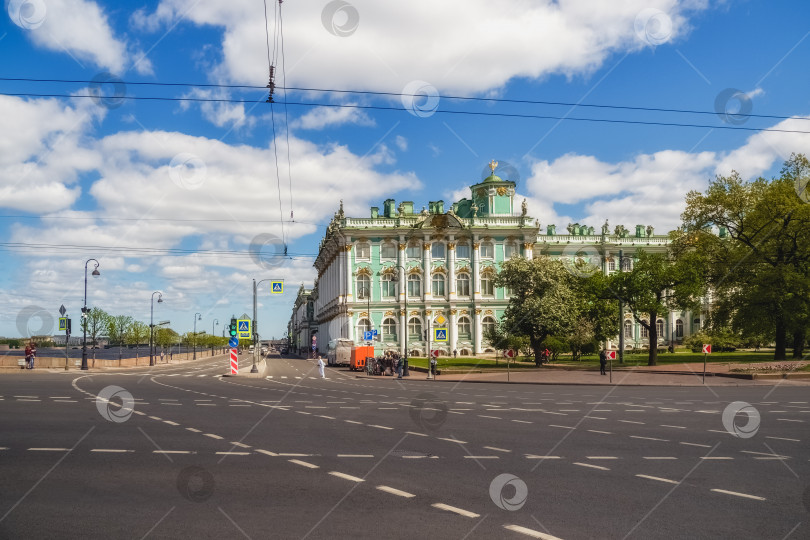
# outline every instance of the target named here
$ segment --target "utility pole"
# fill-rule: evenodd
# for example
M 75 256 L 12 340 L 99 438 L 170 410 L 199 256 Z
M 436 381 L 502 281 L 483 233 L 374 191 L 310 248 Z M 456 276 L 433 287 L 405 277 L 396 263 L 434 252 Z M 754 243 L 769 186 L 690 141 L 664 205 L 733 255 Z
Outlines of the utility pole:
M 253 363 L 250 373 L 258 373 L 257 365 L 258 345 L 257 315 L 257 283 L 255 279 L 253 279 Z
M 618 355 L 619 363 L 623 365 L 624 337 L 623 304 L 623 299 L 620 290 L 619 299 L 619 348 Z M 619 272 L 623 273 L 623 250 L 619 249 Z M 612 370 L 611 372 L 611 379 L 612 377 Z

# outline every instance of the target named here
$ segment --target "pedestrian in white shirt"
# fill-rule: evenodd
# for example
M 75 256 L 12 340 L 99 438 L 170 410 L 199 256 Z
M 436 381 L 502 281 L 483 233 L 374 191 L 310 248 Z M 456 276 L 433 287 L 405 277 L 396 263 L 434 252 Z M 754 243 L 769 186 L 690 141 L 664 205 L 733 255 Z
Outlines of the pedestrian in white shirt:
M 325 365 L 323 360 L 322 357 L 318 356 L 318 366 L 319 374 L 321 378 L 326 378 L 325 375 Z

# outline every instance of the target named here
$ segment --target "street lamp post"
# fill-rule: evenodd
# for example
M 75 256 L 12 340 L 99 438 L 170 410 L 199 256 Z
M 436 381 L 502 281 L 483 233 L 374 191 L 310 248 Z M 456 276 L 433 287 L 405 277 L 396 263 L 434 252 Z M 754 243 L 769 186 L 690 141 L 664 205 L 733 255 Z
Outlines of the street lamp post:
M 620 290 L 619 301 L 619 349 L 618 358 L 619 364 L 623 364 L 624 338 L 624 305 Z M 623 250 L 619 249 L 619 272 L 623 273 Z
M 162 303 L 162 292 L 158 291 L 153 292 L 151 297 L 150 312 L 150 361 L 149 365 L 154 367 L 154 325 L 153 320 L 154 302 L 154 298 L 155 294 L 158 294 L 158 303 Z
M 198 312 L 194 314 L 194 325 L 193 338 L 192 336 L 193 342 L 193 360 L 196 360 L 196 324 L 197 320 L 201 320 L 201 313 Z
M 266 281 L 271 281 L 270 278 L 257 281 L 253 278 L 253 343 L 254 347 L 253 358 L 253 363 L 250 373 L 259 373 L 256 365 L 259 348 L 259 338 L 257 320 L 257 293 L 258 285 Z
M 82 310 L 82 316 L 84 320 L 83 329 L 83 335 L 82 358 L 81 370 L 88 370 L 87 359 L 86 339 L 88 320 L 87 295 L 87 269 L 90 261 L 95 261 L 95 267 L 91 274 L 95 277 L 99 276 L 100 272 L 98 271 L 99 263 L 96 259 L 92 258 L 86 261 L 85 265 L 84 288 L 84 306 Z
M 211 333 L 212 338 L 213 338 L 215 334 L 215 329 L 214 327 L 219 324 L 218 319 L 214 319 L 214 321 L 212 321 L 212 335 Z M 212 357 L 214 354 L 214 340 L 212 339 L 211 345 Z

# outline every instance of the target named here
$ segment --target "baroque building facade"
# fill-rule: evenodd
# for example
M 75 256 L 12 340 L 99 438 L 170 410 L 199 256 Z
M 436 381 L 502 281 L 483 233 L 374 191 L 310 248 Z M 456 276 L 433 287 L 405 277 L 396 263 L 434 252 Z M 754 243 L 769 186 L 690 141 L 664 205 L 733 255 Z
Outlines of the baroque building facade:
M 632 258 L 638 248 L 655 252 L 667 252 L 668 235 L 656 235 L 652 226 L 637 225 L 633 232 L 620 225 L 611 232 L 606 221 L 598 233 L 593 227 L 569 223 L 566 234 L 557 234 L 555 225 L 548 225 L 543 232 L 538 221 L 528 215 L 525 199 L 519 211 L 515 209 L 515 183 L 495 175 L 497 162 L 491 162 L 492 175 L 470 187 L 472 196 L 451 204 L 446 210 L 441 199 L 416 212 L 411 201 L 384 200 L 382 208 L 372 206 L 369 217 L 357 218 L 345 216 L 342 203 L 328 227 L 314 264 L 318 277 L 313 289 L 300 288 L 288 327 L 291 347 L 299 352 L 311 349 L 313 341 L 319 353 L 326 353 L 330 340 L 346 339 L 362 344 L 367 331 L 377 331 L 374 343 L 376 355 L 388 350 L 423 356 L 430 350 L 439 350 L 441 354 L 475 355 L 494 351 L 484 339 L 487 330 L 501 318 L 509 302 L 509 291 L 493 284 L 502 262 L 512 257 L 534 258 L 543 255 L 561 259 L 573 273 L 600 271 L 609 273 L 632 268 Z M 674 312 L 656 321 L 661 339 L 658 347 L 676 343 L 701 327 L 701 317 L 687 312 Z M 649 347 L 647 331 L 626 312 L 622 324 L 626 349 Z M 432 341 L 436 328 L 446 328 L 447 341 Z

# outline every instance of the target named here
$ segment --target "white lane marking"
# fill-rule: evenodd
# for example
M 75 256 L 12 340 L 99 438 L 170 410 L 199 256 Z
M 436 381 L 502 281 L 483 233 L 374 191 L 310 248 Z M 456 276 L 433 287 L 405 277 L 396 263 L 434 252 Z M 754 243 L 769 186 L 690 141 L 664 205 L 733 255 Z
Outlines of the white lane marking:
M 364 482 L 364 479 L 358 477 L 343 473 L 335 471 L 330 471 L 329 474 L 334 476 L 358 483 L 360 482 Z
M 601 466 L 585 463 L 579 462 L 575 462 L 572 464 L 585 467 L 597 469 L 602 470 L 610 470 L 609 468 Z
M 790 419 L 778 418 L 777 421 L 798 422 L 803 424 L 804 420 L 796 419 Z
M 78 401 L 74 400 L 54 400 L 55 403 L 75 403 Z
M 28 448 L 29 451 L 69 451 L 69 449 L 67 448 Z
M 160 454 L 189 454 L 193 453 L 191 451 L 169 450 L 153 450 L 152 454 L 153 453 Z
M 425 456 L 421 455 L 417 456 L 410 456 L 406 455 L 401 457 L 404 459 L 421 459 L 426 458 L 435 459 L 439 459 L 439 457 L 437 456 Z
M 154 416 L 148 416 L 148 418 L 158 421 L 161 421 L 162 419 L 162 418 Z
M 751 499 L 763 501 L 767 499 L 757 496 L 736 492 L 719 489 L 712 489 L 709 491 L 720 493 Z
M 780 437 L 766 436 L 765 438 L 788 441 L 795 442 L 800 442 L 800 440 L 798 439 L 786 438 Z
M 683 442 L 678 443 L 684 445 L 699 447 L 704 448 L 711 448 L 711 446 L 709 445 L 699 444 L 695 443 Z
M 627 423 L 644 425 L 646 423 L 638 421 L 621 420 L 617 420 L 620 422 Z
M 406 431 L 407 434 L 426 437 L 429 435 L 422 433 L 408 431 Z
M 204 436 L 220 440 L 224 438 L 223 437 L 213 434 L 209 433 L 205 433 Z
M 201 406 L 216 406 L 216 404 L 210 403 L 196 403 L 196 405 Z
M 482 418 L 496 419 L 500 420 L 503 418 L 499 417 L 484 415 L 477 415 Z
M 606 418 L 602 417 L 590 416 L 586 415 L 585 418 L 593 419 L 606 420 Z
M 201 431 L 201 430 L 193 428 L 184 428 L 187 430 L 196 433 L 200 433 Z
M 369 427 L 371 427 L 388 430 L 393 430 L 393 428 L 385 426 L 379 425 L 369 425 Z
M 733 457 L 717 456 L 703 456 L 699 458 L 705 460 L 731 460 L 735 459 Z
M 614 456 L 586 456 L 587 459 L 596 460 L 614 460 L 619 459 L 618 457 Z
M 667 483 L 674 484 L 678 484 L 681 482 L 673 480 L 654 476 L 640 474 L 636 474 L 635 476 L 641 478 Z
M 351 420 L 344 420 L 345 422 L 355 424 L 362 424 L 362 422 Z
M 482 447 L 490 450 L 508 453 L 512 452 L 509 450 L 496 447 L 486 446 Z
M 609 432 L 596 430 L 588 429 L 590 430 L 586 430 L 589 432 L 603 434 L 612 434 L 612 432 Z
M 292 459 L 287 461 L 302 466 L 309 468 L 315 469 L 319 468 L 319 466 L 303 461 L 295 459 Z
M 442 503 L 435 503 L 430 506 L 438 509 L 447 511 L 455 513 L 465 517 L 474 518 L 480 517 L 478 514 L 459 508 Z
M 133 410 L 133 414 L 134 413 L 141 416 L 145 416 L 145 413 L 139 411 Z
M 788 456 L 781 455 L 772 453 L 767 453 L 752 451 L 751 451 L 744 450 L 740 452 L 743 453 L 758 455 L 772 457 L 778 457 L 783 458 Z
M 451 438 L 444 438 L 438 437 L 439 440 L 444 440 L 450 442 L 461 444 L 467 444 L 467 442 Z
M 649 440 L 667 442 L 669 442 L 669 440 L 665 439 L 649 437 L 631 435 L 630 438 L 634 438 L 638 439 Z
M 348 458 L 372 458 L 375 456 L 368 454 L 337 454 L 337 457 Z
M 218 455 L 250 455 L 250 452 L 227 451 L 226 451 L 219 451 L 215 453 Z
M 520 423 L 524 423 L 531 424 L 534 422 L 529 421 L 513 419 L 512 422 Z
M 508 530 L 526 535 L 535 538 L 542 540 L 561 540 L 560 538 L 550 535 L 531 529 L 521 526 L 511 524 L 507 525 L 502 526 Z
M 728 431 L 724 430 L 718 430 L 708 429 L 707 431 L 709 432 L 726 434 L 730 434 Z
M 577 429 L 574 427 L 557 425 L 549 425 L 549 427 L 554 427 L 566 429 Z
M 123 453 L 134 452 L 134 450 L 120 449 L 92 449 L 89 451 L 93 452 L 106 453 Z
M 335 419 L 335 417 L 327 416 L 329 415 L 316 415 L 316 416 L 327 419 Z M 390 429 L 394 429 L 392 428 L 387 428 Z
M 70 399 L 70 396 L 48 396 L 52 399 Z
M 178 426 L 179 424 L 175 422 L 167 420 L 165 420 L 162 422 L 169 424 L 169 425 Z
M 278 453 L 279 456 L 286 457 L 308 457 L 312 456 L 312 454 L 300 453 Z
M 484 455 L 476 456 L 470 455 L 466 455 L 462 458 L 469 459 L 499 459 L 499 456 L 489 455 Z
M 264 454 L 270 456 L 274 456 L 272 457 L 278 456 L 278 454 L 267 450 L 261 449 L 255 449 L 256 452 Z
M 12 397 L 19 398 L 38 398 L 38 396 L 19 395 L 16 395 Z
M 677 457 L 667 456 L 644 456 L 643 459 L 650 460 L 674 460 L 678 459 Z
M 525 457 L 528 459 L 539 459 L 543 460 L 548 459 L 563 459 L 559 456 L 545 455 L 543 455 L 526 454 Z
M 376 489 L 395 495 L 407 498 L 411 498 L 415 497 L 415 495 L 395 488 L 383 485 L 376 486 Z
M 251 446 L 240 442 L 233 442 L 232 440 L 231 444 L 242 448 L 251 448 Z
M 686 427 L 684 426 L 666 425 L 661 425 L 661 427 L 665 427 L 677 429 L 686 429 Z
M 307 415 L 311 415 L 312 413 L 305 411 L 295 411 L 296 413 L 301 414 Z

